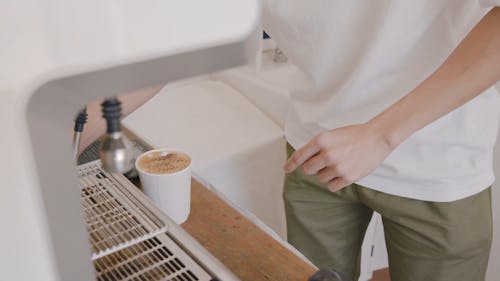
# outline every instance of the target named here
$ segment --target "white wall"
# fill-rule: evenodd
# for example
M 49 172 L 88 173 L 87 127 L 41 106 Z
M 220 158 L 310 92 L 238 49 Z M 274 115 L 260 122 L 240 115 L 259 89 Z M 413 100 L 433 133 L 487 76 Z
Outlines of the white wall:
M 492 190 L 493 210 L 493 221 L 494 226 L 493 235 L 493 246 L 492 246 L 490 259 L 486 281 L 497 281 L 500 275 L 500 211 L 500 138 L 497 138 L 497 140 L 494 157 L 494 166 L 495 174 L 497 179 L 493 186 Z M 497 83 L 496 87 L 500 93 L 500 83 Z M 500 131 L 499 134 L 500 137 Z

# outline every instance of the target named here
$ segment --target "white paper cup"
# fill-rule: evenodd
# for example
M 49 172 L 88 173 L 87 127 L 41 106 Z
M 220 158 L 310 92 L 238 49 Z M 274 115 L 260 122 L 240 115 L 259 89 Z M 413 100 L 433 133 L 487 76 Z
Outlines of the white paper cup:
M 135 166 L 138 172 L 144 193 L 165 213 L 178 224 L 183 223 L 188 218 L 190 210 L 191 180 L 191 169 L 192 159 L 187 167 L 179 171 L 171 173 L 158 174 L 146 172 L 138 164 L 141 158 L 155 152 L 178 152 L 190 157 L 186 153 L 180 150 L 172 149 L 156 149 L 145 152 L 138 157 L 135 162 Z

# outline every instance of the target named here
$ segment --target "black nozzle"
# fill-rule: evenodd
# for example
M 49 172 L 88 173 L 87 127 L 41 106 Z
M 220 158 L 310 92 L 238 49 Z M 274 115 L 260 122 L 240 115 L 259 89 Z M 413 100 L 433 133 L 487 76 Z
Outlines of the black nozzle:
M 330 269 L 321 269 L 316 272 L 307 280 L 310 281 L 347 281 L 349 280 L 340 273 L 334 270 Z
M 107 99 L 101 104 L 102 108 L 103 117 L 106 119 L 107 123 L 107 133 L 121 132 L 120 131 L 120 124 L 119 122 L 122 115 L 121 108 L 121 104 L 119 100 L 115 97 L 112 97 L 114 98 Z
M 76 132 L 82 132 L 84 128 L 84 124 L 85 124 L 87 120 L 87 116 L 86 107 L 79 112 L 79 113 L 75 119 L 74 130 Z

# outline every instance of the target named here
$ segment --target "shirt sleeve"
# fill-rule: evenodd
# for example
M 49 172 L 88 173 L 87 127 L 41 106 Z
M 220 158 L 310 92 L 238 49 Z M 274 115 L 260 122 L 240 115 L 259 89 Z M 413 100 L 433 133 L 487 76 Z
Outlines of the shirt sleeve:
M 497 6 L 500 6 L 500 0 L 479 0 L 480 4 L 481 7 L 486 8 Z

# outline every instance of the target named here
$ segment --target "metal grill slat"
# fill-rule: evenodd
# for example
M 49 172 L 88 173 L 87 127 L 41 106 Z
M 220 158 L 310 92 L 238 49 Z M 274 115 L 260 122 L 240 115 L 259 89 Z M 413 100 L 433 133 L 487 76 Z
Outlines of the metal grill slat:
M 142 215 L 137 215 L 141 212 L 134 212 L 135 206 L 125 206 L 123 198 L 117 197 L 116 186 L 107 176 L 99 178 L 97 175 L 102 175 L 100 170 L 91 171 L 87 169 L 82 172 L 80 176 L 80 183 L 82 187 L 83 206 L 85 211 L 85 216 L 90 234 L 93 254 L 93 259 L 106 254 L 110 251 L 117 250 L 121 246 L 142 238 L 150 237 L 152 233 L 155 234 L 166 231 L 166 224 L 160 225 L 147 217 Z
M 167 224 L 155 215 L 138 199 L 130 192 L 129 188 L 135 188 L 126 178 L 119 174 L 110 174 L 103 171 L 98 160 L 90 163 L 79 166 L 79 176 L 83 208 L 91 245 L 92 257 L 98 281 L 125 280 L 211 280 L 212 278 L 167 235 L 168 229 Z
M 150 276 L 145 280 L 162 280 L 167 277 L 172 279 L 177 278 L 183 280 L 198 280 L 196 276 L 185 266 L 180 265 L 178 257 L 172 256 L 168 258 L 155 254 L 166 245 L 162 244 L 152 247 L 147 245 L 148 239 L 142 242 L 125 249 L 100 258 L 94 261 L 95 266 L 98 273 L 98 280 L 140 280 L 141 276 Z M 159 236 L 165 236 L 163 234 Z M 167 238 L 166 236 L 161 238 Z

